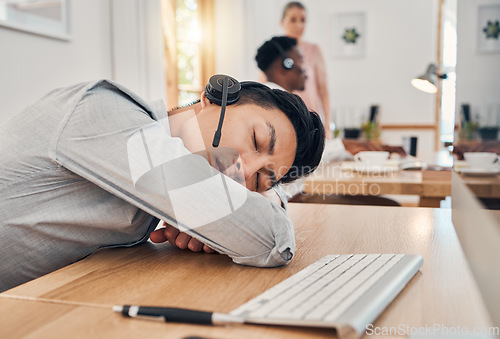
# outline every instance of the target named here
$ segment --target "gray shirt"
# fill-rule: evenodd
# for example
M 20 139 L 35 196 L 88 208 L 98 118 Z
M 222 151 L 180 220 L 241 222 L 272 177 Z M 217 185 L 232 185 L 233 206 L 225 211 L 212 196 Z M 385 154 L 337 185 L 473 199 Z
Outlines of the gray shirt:
M 284 209 L 258 194 L 249 190 L 212 168 L 203 157 L 189 152 L 184 146 L 182 140 L 171 136 L 166 110 L 163 104 L 148 104 L 127 89 L 110 81 L 102 80 L 54 90 L 0 127 L 0 292 L 45 274 L 81 259 L 102 247 L 131 246 L 147 240 L 149 235 L 162 219 L 231 258 L 236 263 L 257 266 L 279 266 L 292 259 L 295 246 L 292 224 Z

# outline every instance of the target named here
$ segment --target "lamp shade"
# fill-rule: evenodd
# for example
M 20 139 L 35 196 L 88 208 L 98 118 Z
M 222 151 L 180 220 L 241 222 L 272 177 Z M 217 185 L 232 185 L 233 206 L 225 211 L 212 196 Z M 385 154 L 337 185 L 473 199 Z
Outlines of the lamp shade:
M 437 68 L 434 64 L 430 64 L 427 68 L 426 72 L 422 75 L 419 76 L 411 80 L 411 84 L 416 88 L 424 92 L 429 93 L 437 93 Z

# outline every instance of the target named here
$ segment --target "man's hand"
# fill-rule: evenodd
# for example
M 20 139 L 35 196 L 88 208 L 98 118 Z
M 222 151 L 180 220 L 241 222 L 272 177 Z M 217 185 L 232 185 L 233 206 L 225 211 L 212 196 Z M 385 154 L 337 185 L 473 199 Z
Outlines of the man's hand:
M 198 252 L 203 251 L 207 253 L 215 253 L 215 251 L 209 247 L 198 240 L 180 231 L 174 227 L 164 222 L 163 223 L 164 228 L 158 229 L 154 231 L 150 234 L 150 240 L 155 243 L 160 243 L 164 242 L 168 240 L 171 244 L 178 247 L 182 249 L 189 249 L 194 252 Z

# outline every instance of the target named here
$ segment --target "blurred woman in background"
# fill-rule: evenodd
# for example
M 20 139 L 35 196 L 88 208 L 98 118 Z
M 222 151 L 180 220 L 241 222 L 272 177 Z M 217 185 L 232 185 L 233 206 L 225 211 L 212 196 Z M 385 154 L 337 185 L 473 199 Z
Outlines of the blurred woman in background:
M 330 113 L 330 103 L 327 82 L 327 73 L 323 57 L 319 45 L 301 40 L 302 38 L 306 24 L 306 9 L 301 2 L 290 2 L 284 7 L 281 22 L 285 35 L 296 39 L 299 47 L 303 55 L 303 67 L 306 73 L 307 77 L 304 90 L 296 92 L 304 101 L 310 110 L 316 111 L 320 115 L 325 127 L 325 134 L 327 138 L 331 138 L 330 124 L 331 120 Z

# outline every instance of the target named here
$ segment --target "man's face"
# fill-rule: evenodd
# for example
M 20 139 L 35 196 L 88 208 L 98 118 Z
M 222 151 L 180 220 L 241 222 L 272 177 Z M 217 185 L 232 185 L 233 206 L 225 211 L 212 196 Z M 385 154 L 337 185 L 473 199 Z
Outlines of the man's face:
M 293 59 L 294 65 L 292 69 L 288 70 L 284 70 L 287 74 L 288 79 L 292 90 L 304 90 L 305 86 L 305 82 L 307 77 L 304 70 L 303 65 L 303 56 L 299 47 L 295 46 L 287 52 L 287 56 Z
M 222 136 L 218 148 L 212 148 L 213 137 L 216 130 L 220 114 L 220 106 L 210 103 L 202 93 L 202 110 L 182 126 L 180 135 L 186 147 L 192 152 L 199 152 L 204 155 L 212 166 L 253 191 L 263 192 L 267 190 L 289 170 L 294 161 L 296 150 L 296 136 L 293 126 L 284 113 L 277 109 L 265 109 L 254 104 L 236 105 L 227 106 L 222 131 Z

